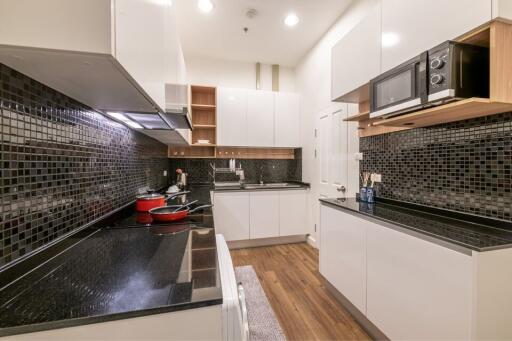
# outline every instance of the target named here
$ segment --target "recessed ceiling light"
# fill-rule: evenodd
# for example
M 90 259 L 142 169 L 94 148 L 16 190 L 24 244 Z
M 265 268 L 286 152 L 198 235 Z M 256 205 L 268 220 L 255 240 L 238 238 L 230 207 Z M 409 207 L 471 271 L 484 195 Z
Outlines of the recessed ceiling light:
M 296 14 L 294 13 L 289 13 L 284 20 L 284 22 L 287 26 L 292 27 L 298 24 L 300 20 Z
M 212 1 L 210 0 L 198 0 L 197 5 L 200 11 L 204 13 L 208 13 L 212 11 L 214 7 L 214 5 Z

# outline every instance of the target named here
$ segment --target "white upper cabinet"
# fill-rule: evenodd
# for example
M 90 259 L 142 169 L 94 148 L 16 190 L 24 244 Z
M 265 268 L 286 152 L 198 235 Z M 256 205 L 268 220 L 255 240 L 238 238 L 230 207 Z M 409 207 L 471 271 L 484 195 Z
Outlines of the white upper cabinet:
M 222 146 L 278 147 L 300 147 L 300 99 L 297 94 L 266 91 L 217 87 L 217 145 Z
M 379 1 L 359 23 L 332 48 L 331 55 L 332 74 L 331 85 L 331 100 L 341 100 L 340 97 L 347 94 L 365 84 L 372 78 L 380 74 L 381 33 L 381 6 Z
M 247 90 L 243 89 L 227 88 L 218 87 L 217 90 L 217 144 L 223 146 L 247 146 Z
M 166 52 L 165 39 L 167 12 L 158 1 L 138 0 L 115 0 L 115 57 L 141 87 L 156 103 L 161 109 L 165 108 L 165 56 Z
M 496 18 L 502 18 L 510 20 L 512 20 L 512 1 L 508 0 L 492 0 L 492 15 L 493 19 Z
M 247 100 L 247 132 L 248 146 L 274 147 L 274 93 L 270 91 L 261 91 L 248 91 Z
M 298 94 L 290 93 L 276 93 L 275 100 L 275 107 L 274 118 L 275 122 L 274 129 L 274 135 L 275 145 L 281 147 L 300 147 L 300 98 Z
M 491 20 L 491 0 L 485 0 L 400 0 L 382 0 L 382 72 L 386 71 L 447 40 L 453 39 L 486 22 Z
M 162 110 L 165 106 L 165 43 L 166 20 L 169 20 L 167 2 L 150 0 L 49 0 L 42 1 L 21 0 L 1 0 L 0 5 L 0 13 L 9 13 L 0 22 L 0 62 L 29 76 L 97 110 L 153 112 Z M 23 29 L 20 28 L 19 18 L 24 18 Z

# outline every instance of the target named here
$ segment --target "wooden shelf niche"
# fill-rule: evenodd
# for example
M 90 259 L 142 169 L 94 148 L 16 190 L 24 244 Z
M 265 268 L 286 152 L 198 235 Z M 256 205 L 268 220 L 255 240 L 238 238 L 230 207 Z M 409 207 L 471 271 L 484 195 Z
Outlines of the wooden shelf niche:
M 204 148 L 213 147 L 216 145 L 216 87 L 198 86 L 191 86 L 191 97 L 192 119 L 193 128 L 192 135 L 192 146 L 196 146 Z M 209 140 L 209 144 L 199 144 L 197 140 Z M 215 156 L 215 152 L 214 150 L 209 153 Z
M 512 24 L 500 21 L 494 21 L 477 28 L 460 37 L 457 41 L 476 45 L 489 47 L 490 60 L 489 89 L 489 98 L 470 98 L 386 119 L 380 118 L 370 119 L 369 114 L 369 101 L 359 102 L 359 113 L 344 119 L 348 121 L 358 121 L 359 137 L 371 136 L 420 127 L 425 127 L 479 117 L 497 114 L 512 110 Z M 358 96 L 362 98 L 369 98 L 368 94 Z M 369 86 L 361 88 L 369 91 Z

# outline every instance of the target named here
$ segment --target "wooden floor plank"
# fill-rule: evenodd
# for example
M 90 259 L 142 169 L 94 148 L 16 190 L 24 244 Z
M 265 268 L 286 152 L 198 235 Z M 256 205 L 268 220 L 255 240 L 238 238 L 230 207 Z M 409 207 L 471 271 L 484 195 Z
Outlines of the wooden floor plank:
M 269 301 L 286 335 L 288 340 L 371 340 L 362 328 L 328 291 L 318 270 L 318 251 L 314 248 L 305 243 L 301 243 L 244 249 L 231 250 L 234 266 L 252 265 L 256 272 Z

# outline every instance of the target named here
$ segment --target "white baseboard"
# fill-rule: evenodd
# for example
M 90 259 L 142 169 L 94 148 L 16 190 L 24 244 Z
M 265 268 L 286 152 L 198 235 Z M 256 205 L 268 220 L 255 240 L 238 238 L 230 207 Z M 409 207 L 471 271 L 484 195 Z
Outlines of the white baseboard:
M 319 248 L 317 244 L 316 240 L 313 236 L 309 235 L 308 236 L 306 242 L 313 247 L 314 247 L 318 249 Z

